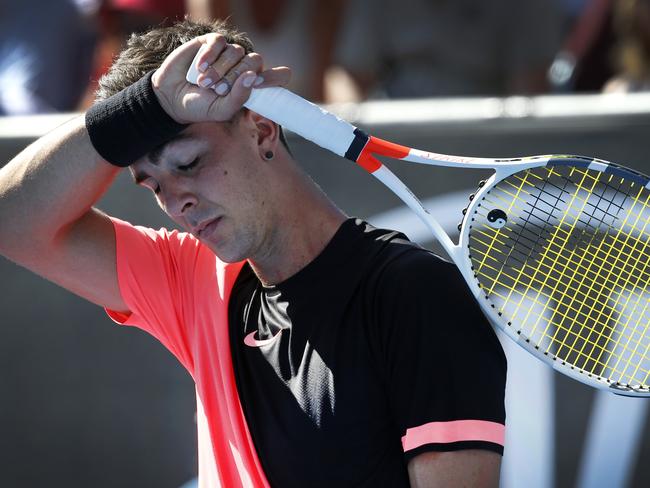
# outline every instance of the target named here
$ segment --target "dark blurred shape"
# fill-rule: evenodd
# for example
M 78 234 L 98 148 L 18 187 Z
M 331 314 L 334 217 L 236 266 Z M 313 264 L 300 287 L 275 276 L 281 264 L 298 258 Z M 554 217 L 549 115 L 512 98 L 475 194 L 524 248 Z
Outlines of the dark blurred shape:
M 292 80 L 288 88 L 313 101 L 324 101 L 324 79 L 327 69 L 331 66 L 341 19 L 344 13 L 347 0 L 188 0 L 188 12 L 193 19 L 209 19 L 228 18 L 238 29 L 247 33 L 255 44 L 255 49 L 264 56 L 265 66 L 290 66 L 293 71 Z
M 102 75 L 107 72 L 114 59 L 125 45 L 127 39 L 133 33 L 141 32 L 155 26 L 162 25 L 169 25 L 178 20 L 182 19 L 185 14 L 185 0 L 101 0 L 102 4 L 99 14 L 99 25 L 100 37 L 94 57 L 91 75 L 85 86 L 85 94 L 78 108 L 85 110 L 94 102 L 94 93 L 97 88 L 97 82 Z
M 367 94 L 394 98 L 419 97 L 530 94 L 545 92 L 548 88 L 545 73 L 559 47 L 563 17 L 557 0 L 352 0 L 346 15 L 345 33 L 339 45 L 339 61 L 350 72 Z
M 74 110 L 83 94 L 89 77 L 97 35 L 95 20 L 97 2 L 90 0 L 24 0 L 18 1 L 0 0 L 0 115 L 32 114 Z
M 614 2 L 610 0 L 591 0 L 586 2 L 578 12 L 568 30 L 562 47 L 549 70 L 549 80 L 554 92 L 599 92 L 614 72 L 611 61 L 612 49 L 615 40 L 612 25 L 612 13 Z
M 112 17 L 113 29 L 121 32 L 123 36 L 127 36 L 135 32 L 139 32 L 160 24 L 169 24 L 176 20 L 181 19 L 185 13 L 185 5 L 184 0 L 106 0 L 104 10 L 105 17 Z
M 615 5 L 614 12 L 614 27 L 617 39 L 615 63 L 617 74 L 605 85 L 605 92 L 634 92 L 650 90 L 650 0 L 618 0 Z

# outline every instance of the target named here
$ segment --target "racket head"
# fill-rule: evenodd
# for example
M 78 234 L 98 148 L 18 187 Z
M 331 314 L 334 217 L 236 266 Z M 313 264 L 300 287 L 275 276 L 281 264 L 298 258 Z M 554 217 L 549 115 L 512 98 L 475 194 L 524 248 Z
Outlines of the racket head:
M 650 178 L 635 171 L 601 160 L 577 156 L 549 156 L 514 161 L 509 171 L 502 165 L 475 195 L 465 214 L 455 259 L 487 316 L 494 324 L 531 353 L 557 370 L 591 386 L 630 396 L 650 396 L 650 267 L 648 263 L 650 255 Z

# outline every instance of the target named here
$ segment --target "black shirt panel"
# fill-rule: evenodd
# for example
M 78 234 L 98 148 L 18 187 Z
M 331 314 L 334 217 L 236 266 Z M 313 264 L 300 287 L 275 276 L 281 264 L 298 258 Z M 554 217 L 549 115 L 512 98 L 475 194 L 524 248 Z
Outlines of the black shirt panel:
M 380 363 L 388 367 L 384 374 L 387 381 L 391 415 L 401 432 L 433 421 L 480 420 L 504 424 L 505 410 L 503 399 L 505 395 L 506 359 L 497 337 L 456 266 L 441 259 L 424 259 L 425 249 L 415 249 L 385 263 L 371 280 L 376 286 L 373 305 L 369 312 L 372 322 L 378 324 L 377 350 L 381 353 Z M 428 444 L 424 450 L 450 451 L 466 448 L 481 448 L 503 454 L 503 445 L 473 440 L 451 444 Z M 405 453 L 409 460 L 424 449 Z
M 444 291 L 443 300 L 458 292 L 454 284 L 458 272 L 452 266 L 411 243 L 399 233 L 374 228 L 361 221 L 350 219 L 344 223 L 321 254 L 294 276 L 273 287 L 263 287 L 247 264 L 242 270 L 232 292 L 229 311 L 231 345 L 236 382 L 251 435 L 269 482 L 276 487 L 410 486 L 401 441 L 405 429 L 444 418 L 498 418 L 500 402 L 502 423 L 503 393 L 498 386 L 505 369 L 500 358 L 485 365 L 486 377 L 495 377 L 484 384 L 489 397 L 480 402 L 455 382 L 465 374 L 451 374 L 448 369 L 462 363 L 464 368 L 472 364 L 459 358 L 455 363 L 440 351 L 447 346 L 428 342 L 457 340 L 457 333 L 443 332 L 449 320 L 439 317 L 437 292 Z M 482 318 L 469 332 L 480 336 L 475 342 L 487 341 L 493 350 L 498 344 Z M 453 322 L 465 322 L 465 311 L 469 309 L 468 322 L 475 322 L 474 309 L 464 303 Z M 455 450 L 431 444 L 417 450 Z M 468 401 L 484 406 L 475 409 L 465 406 Z M 431 295 L 419 290 L 434 286 Z M 431 285 L 435 280 L 453 286 Z M 459 292 L 467 300 L 467 287 Z

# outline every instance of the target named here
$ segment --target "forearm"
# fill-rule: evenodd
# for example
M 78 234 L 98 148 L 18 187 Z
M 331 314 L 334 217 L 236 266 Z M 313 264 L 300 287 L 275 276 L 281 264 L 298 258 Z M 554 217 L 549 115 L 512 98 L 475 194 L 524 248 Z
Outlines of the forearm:
M 486 488 L 497 488 L 499 484 L 501 460 L 501 455 L 487 450 L 460 450 L 447 452 L 426 452 L 419 455 L 410 461 L 408 465 L 408 470 L 411 488 L 434 488 L 463 487 Z
M 101 196 L 113 180 L 119 169 L 103 161 L 92 145 L 85 127 L 84 118 L 80 116 L 72 120 L 31 144 L 0 170 L 0 253 L 19 263 L 27 265 L 53 245 L 88 212 L 91 207 Z

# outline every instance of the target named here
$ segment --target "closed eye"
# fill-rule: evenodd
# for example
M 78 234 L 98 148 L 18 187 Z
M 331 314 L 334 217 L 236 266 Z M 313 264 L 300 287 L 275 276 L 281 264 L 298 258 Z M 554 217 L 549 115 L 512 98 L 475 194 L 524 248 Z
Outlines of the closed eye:
M 178 166 L 177 169 L 184 172 L 187 171 L 191 170 L 193 168 L 197 165 L 199 161 L 199 157 L 197 157 L 191 162 L 187 164 Z

